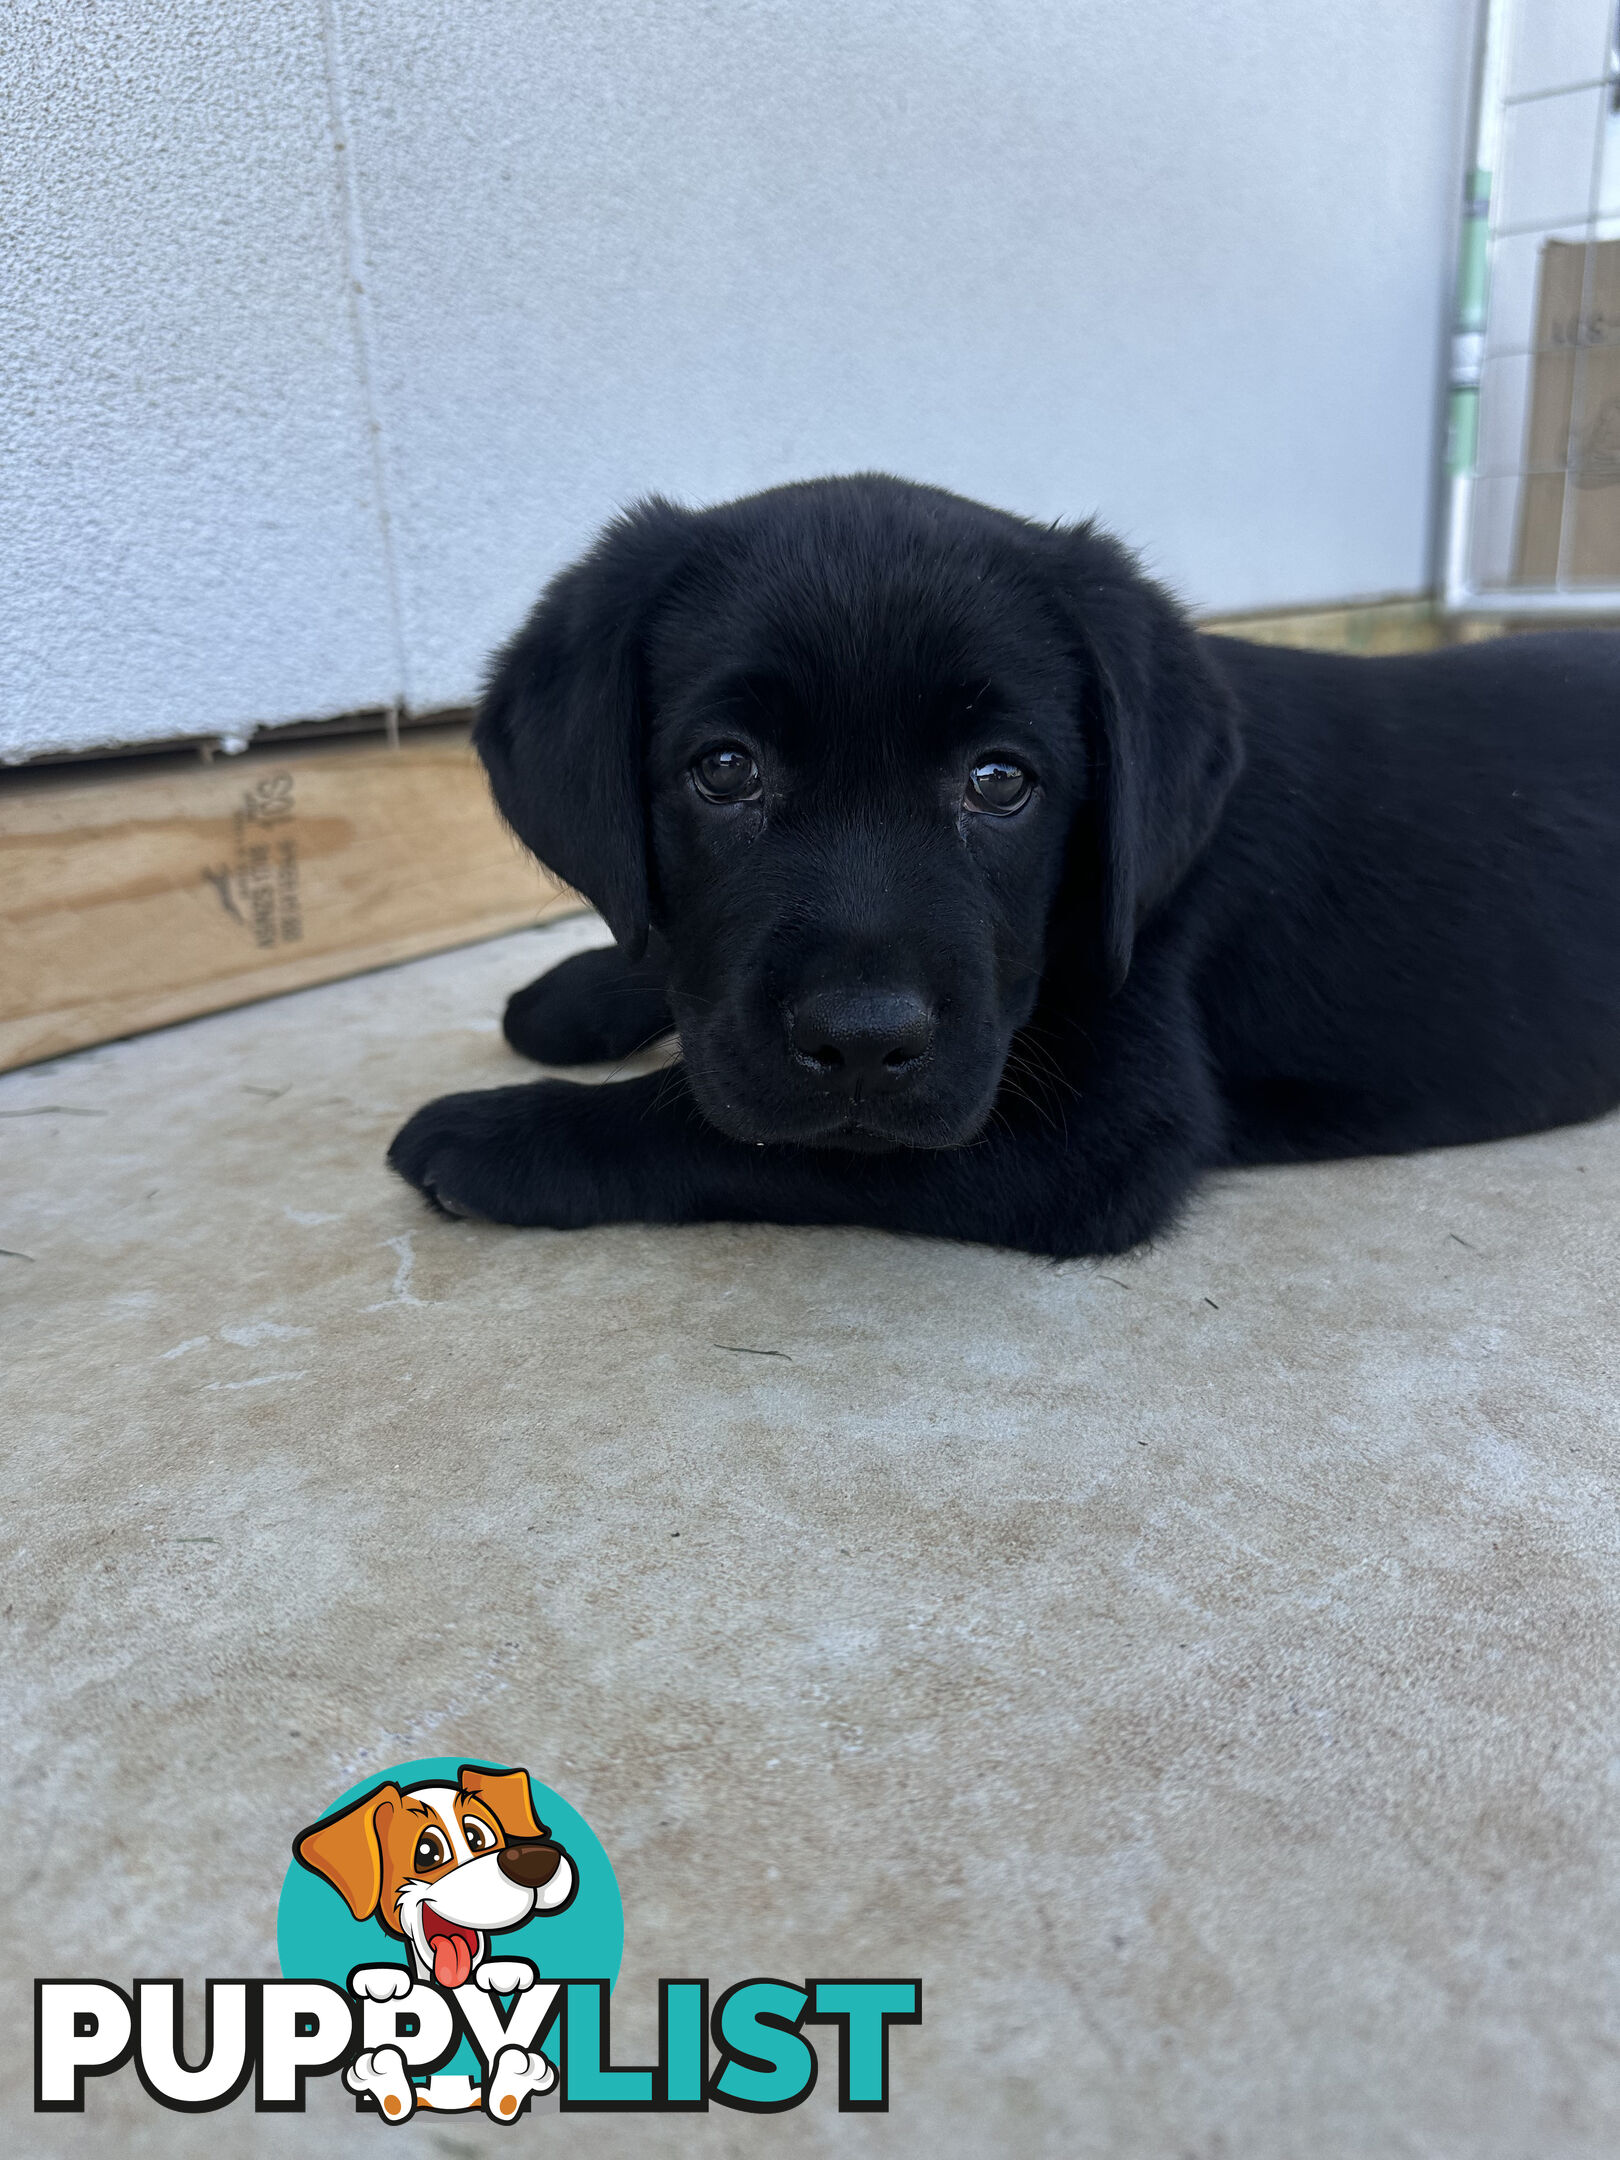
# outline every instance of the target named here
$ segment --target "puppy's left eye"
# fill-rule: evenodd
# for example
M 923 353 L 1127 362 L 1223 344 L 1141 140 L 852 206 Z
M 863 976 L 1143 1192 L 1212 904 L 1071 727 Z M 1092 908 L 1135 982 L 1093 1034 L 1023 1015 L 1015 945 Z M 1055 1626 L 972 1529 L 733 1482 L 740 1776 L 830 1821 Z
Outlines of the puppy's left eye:
M 990 758 L 977 763 L 969 772 L 966 794 L 967 808 L 998 815 L 1008 815 L 1023 807 L 1033 791 L 1033 778 L 1026 770 L 1010 759 Z
M 493 1841 L 485 1826 L 476 1818 L 468 1817 L 463 1820 L 463 1832 L 470 1850 L 475 1853 L 486 1850 L 492 1845 Z
M 413 1866 L 417 1871 L 426 1872 L 441 1866 L 449 1857 L 449 1850 L 440 1833 L 435 1830 L 426 1830 L 418 1837 L 413 1855 Z
M 691 769 L 698 792 L 708 801 L 718 804 L 732 804 L 756 800 L 761 792 L 760 773 L 756 762 L 746 750 L 734 745 L 721 745 L 707 752 L 695 760 Z

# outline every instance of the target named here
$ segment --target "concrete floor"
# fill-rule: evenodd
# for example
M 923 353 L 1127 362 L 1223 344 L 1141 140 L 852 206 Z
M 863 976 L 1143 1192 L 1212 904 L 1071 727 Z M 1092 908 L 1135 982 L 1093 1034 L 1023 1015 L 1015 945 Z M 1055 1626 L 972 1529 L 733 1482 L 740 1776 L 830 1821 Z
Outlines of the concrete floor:
M 27 1980 L 35 1973 L 272 1974 L 274 1904 L 291 1834 L 371 1767 L 436 1751 L 522 1761 L 586 1813 L 618 1866 L 628 1926 L 615 2044 L 636 2061 L 661 1975 L 922 1974 L 925 2022 L 893 2038 L 893 2113 L 839 2118 L 829 2078 L 795 2114 L 527 2125 L 589 2154 L 865 2153 L 1173 2160 L 1552 2160 L 1620 2151 L 1620 1359 L 1620 1122 L 1428 1158 L 1223 1177 L 1161 1249 L 1094 1268 L 867 1234 L 732 1227 L 541 1234 L 437 1221 L 382 1168 L 390 1132 L 427 1095 L 517 1076 L 495 1026 L 503 994 L 601 931 L 584 920 L 208 1020 L 0 1080 L 1 1244 L 8 1427 L 6 2089 L 25 2153 L 344 2154 L 388 2134 L 325 2082 L 305 2118 L 161 2115 L 126 2072 L 91 2085 L 84 2120 L 27 2115 Z M 406 2135 L 427 2154 L 495 2149 L 494 2125 L 419 2121 Z

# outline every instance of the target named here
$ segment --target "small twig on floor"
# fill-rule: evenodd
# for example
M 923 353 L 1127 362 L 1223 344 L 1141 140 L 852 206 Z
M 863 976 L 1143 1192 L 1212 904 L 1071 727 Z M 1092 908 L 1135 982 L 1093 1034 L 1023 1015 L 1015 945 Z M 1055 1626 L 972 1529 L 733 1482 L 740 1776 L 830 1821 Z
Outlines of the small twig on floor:
M 785 1359 L 790 1362 L 794 1361 L 790 1354 L 776 1349 L 713 1343 L 711 1347 L 734 1354 L 750 1355 Z
M 37 1257 L 20 1250 L 9 1248 L 0 1248 L 0 1257 L 11 1257 L 30 1262 L 34 1262 Z
M 44 1105 L 30 1108 L 10 1110 L 0 1110 L 0 1117 L 9 1118 L 55 1115 L 101 1117 L 109 1114 L 103 1109 L 57 1105 Z
M 1479 1249 L 1455 1232 L 1449 1232 L 1448 1238 L 1471 1251 Z

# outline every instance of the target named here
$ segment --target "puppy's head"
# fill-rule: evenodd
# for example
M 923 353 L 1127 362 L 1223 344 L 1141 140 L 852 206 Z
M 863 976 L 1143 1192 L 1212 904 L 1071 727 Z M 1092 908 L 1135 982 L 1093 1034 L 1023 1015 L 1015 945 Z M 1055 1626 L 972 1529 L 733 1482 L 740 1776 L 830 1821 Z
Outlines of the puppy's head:
M 992 1108 L 1013 1034 L 1031 1018 L 1048 964 L 1053 910 L 1083 919 L 1069 956 L 1111 988 L 1124 981 L 1139 929 L 1175 888 L 1210 834 L 1238 760 L 1228 696 L 1183 617 L 1116 544 L 1089 529 L 1042 528 L 934 490 L 874 476 L 792 486 L 695 514 L 654 499 L 611 526 L 588 557 L 556 579 L 494 668 L 476 734 L 503 814 L 540 859 L 594 901 L 632 955 L 656 932 L 667 952 L 671 998 L 691 1087 L 709 1119 L 736 1139 L 861 1149 L 957 1145 L 978 1133 Z
M 571 1901 L 578 1883 L 570 1859 L 534 1815 L 527 1773 L 463 1765 L 455 1785 L 424 1783 L 404 1789 L 386 1782 L 340 1813 L 305 1829 L 294 1842 L 295 1857 L 338 1889 L 356 1919 L 374 1918 L 413 1949 L 422 1968 L 447 1988 L 463 1984 L 486 1950 L 488 1935 L 521 1925 L 538 1911 L 556 1912 Z

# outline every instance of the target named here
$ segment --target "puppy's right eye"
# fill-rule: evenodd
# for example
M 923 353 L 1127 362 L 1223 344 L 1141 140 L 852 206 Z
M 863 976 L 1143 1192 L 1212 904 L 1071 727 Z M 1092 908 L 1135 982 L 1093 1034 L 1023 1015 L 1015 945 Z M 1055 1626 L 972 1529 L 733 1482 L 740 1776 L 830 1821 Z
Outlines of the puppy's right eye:
M 448 1849 L 442 1836 L 436 1830 L 429 1830 L 422 1833 L 416 1843 L 413 1856 L 413 1867 L 420 1872 L 430 1871 L 442 1865 L 449 1856 Z
M 1011 759 L 997 756 L 986 759 L 975 765 L 969 774 L 966 799 L 969 809 L 1006 817 L 1022 808 L 1032 795 L 1034 783 L 1027 771 Z
M 762 791 L 759 769 L 751 754 L 736 745 L 723 745 L 706 752 L 694 761 L 691 770 L 695 786 L 704 799 L 717 804 L 732 804 L 756 800 Z

